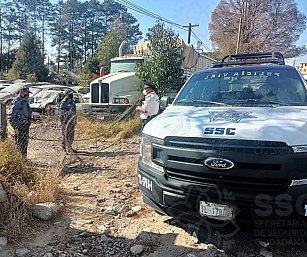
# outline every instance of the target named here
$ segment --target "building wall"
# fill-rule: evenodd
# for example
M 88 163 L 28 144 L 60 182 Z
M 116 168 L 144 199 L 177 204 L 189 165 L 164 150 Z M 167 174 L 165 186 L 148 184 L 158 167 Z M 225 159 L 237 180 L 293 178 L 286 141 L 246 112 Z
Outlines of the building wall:
M 299 70 L 302 74 L 307 75 L 307 63 L 300 63 L 299 68 Z
M 199 57 L 197 63 L 193 68 L 185 69 L 184 70 L 184 77 L 185 75 L 187 79 L 188 78 L 195 72 L 204 69 L 211 68 L 216 61 L 216 60 L 213 59 L 206 56 L 202 54 L 199 54 Z

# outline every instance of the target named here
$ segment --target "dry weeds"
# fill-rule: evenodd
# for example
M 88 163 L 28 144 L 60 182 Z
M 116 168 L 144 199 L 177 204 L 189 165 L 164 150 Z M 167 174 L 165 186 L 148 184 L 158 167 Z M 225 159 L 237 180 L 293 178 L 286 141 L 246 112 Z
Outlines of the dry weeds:
M 141 122 L 139 116 L 132 119 L 115 123 L 111 121 L 101 121 L 88 118 L 89 117 L 80 116 L 78 118 L 77 129 L 78 137 L 83 139 L 96 137 L 105 138 L 114 138 L 121 139 L 131 137 L 139 132 Z
M 31 207 L 35 204 L 52 201 L 53 202 L 57 201 L 61 189 L 60 186 L 59 175 L 61 171 L 61 167 L 56 167 L 48 172 L 42 173 L 35 169 L 34 165 L 23 158 L 13 143 L 8 140 L 0 143 L 0 182 L 6 193 L 7 197 L 7 201 L 3 203 L 0 203 L 0 231 L 6 236 L 10 238 L 16 238 L 28 231 L 33 223 Z

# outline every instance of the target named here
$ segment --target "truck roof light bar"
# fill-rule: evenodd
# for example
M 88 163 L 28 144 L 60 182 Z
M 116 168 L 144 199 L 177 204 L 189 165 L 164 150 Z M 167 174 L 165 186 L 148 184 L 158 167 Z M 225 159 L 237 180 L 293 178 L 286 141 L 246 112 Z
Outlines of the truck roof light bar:
M 285 65 L 285 63 L 283 55 L 279 52 L 270 52 L 266 53 L 256 53 L 244 54 L 230 55 L 226 55 L 220 62 L 216 62 L 213 67 L 214 68 L 224 67 L 238 65 L 242 66 L 242 65 L 263 64 L 268 63 L 272 64 Z

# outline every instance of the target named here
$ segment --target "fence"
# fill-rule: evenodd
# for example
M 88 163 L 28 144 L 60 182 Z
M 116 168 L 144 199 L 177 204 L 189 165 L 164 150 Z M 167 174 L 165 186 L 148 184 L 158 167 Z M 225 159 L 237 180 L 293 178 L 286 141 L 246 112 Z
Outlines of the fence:
M 39 119 L 32 120 L 31 124 L 21 120 L 16 120 L 15 124 L 8 120 L 8 113 L 9 107 L 1 103 L 1 114 L 0 119 L 1 123 L 1 140 L 8 139 L 15 143 L 22 154 L 39 166 L 52 166 L 58 163 L 59 160 L 68 159 L 65 157 L 73 156 L 78 157 L 74 154 L 77 150 L 81 156 L 83 151 L 90 145 L 94 146 L 98 142 L 107 139 L 106 146 L 115 138 L 109 135 L 111 130 L 119 131 L 121 125 L 120 121 L 129 119 L 134 116 L 136 106 L 132 106 L 124 112 L 115 116 L 110 120 L 105 121 L 82 115 L 78 112 L 76 121 L 75 116 L 69 117 L 62 121 L 58 112 L 50 114 L 42 112 Z
M 6 109 L 6 105 L 7 104 L 0 102 L 0 139 L 2 140 L 6 139 L 7 135 L 7 126 Z

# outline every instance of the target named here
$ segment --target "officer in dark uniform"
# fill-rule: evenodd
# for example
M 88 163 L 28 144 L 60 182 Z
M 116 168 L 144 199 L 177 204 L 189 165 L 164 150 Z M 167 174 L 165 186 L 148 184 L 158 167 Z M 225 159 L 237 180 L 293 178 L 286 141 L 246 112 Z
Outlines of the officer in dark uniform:
M 60 118 L 62 130 L 62 147 L 64 151 L 73 152 L 75 152 L 72 147 L 72 144 L 74 140 L 75 127 L 76 123 L 76 107 L 75 103 L 73 99 L 73 91 L 69 89 L 66 89 L 64 95 L 65 93 L 64 99 L 61 101 L 60 106 Z
M 8 117 L 10 125 L 11 125 L 15 132 L 14 139 L 16 145 L 22 154 L 26 159 L 27 155 L 27 151 L 29 139 L 29 129 L 31 122 L 31 118 L 32 114 L 28 99 L 29 99 L 29 92 L 30 94 L 29 88 L 23 86 L 20 90 L 17 96 L 13 101 L 11 107 Z

